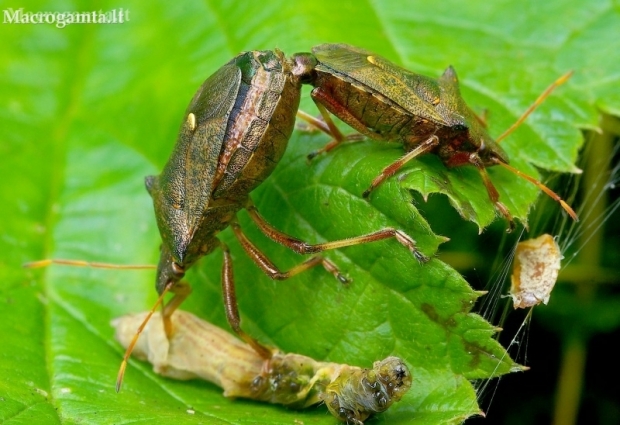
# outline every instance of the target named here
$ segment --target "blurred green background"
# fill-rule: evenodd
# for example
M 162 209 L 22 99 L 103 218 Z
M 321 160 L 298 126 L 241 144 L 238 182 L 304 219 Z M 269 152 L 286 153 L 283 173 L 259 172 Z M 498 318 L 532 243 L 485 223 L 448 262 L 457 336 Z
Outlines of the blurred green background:
M 306 423 L 334 423 L 322 409 L 304 415 L 236 400 L 237 418 L 216 412 L 229 403 L 218 398 L 217 391 L 196 383 L 183 383 L 183 402 L 174 399 L 179 387 L 144 373 L 135 388 L 112 398 L 99 384 L 99 377 L 116 367 L 120 349 L 110 339 L 107 316 L 146 307 L 153 302 L 152 275 L 69 270 L 23 271 L 19 264 L 50 255 L 128 263 L 156 260 L 158 239 L 148 198 L 142 187 L 143 175 L 157 173 L 168 155 L 184 108 L 196 88 L 208 75 L 240 51 L 279 48 L 288 54 L 325 42 L 346 42 L 372 50 L 414 71 L 436 77 L 450 64 L 458 70 L 464 97 L 477 112 L 488 110 L 491 134 L 497 135 L 511 123 L 546 86 L 569 68 L 576 75 L 541 107 L 506 145 L 514 160 L 558 171 L 570 171 L 584 133 L 586 142 L 579 165 L 586 172 L 580 177 L 545 175 L 546 181 L 579 207 L 582 221 L 574 225 L 562 219 L 557 204 L 541 199 L 531 214 L 529 238 L 545 231 L 557 234 L 569 261 L 548 306 L 535 308 L 532 323 L 509 351 L 518 362 L 531 366 L 531 371 L 475 383 L 486 418 L 469 420 L 481 423 L 620 423 L 620 399 L 613 380 L 612 347 L 620 323 L 618 214 L 598 218 L 618 204 L 617 171 L 620 98 L 618 67 L 620 4 L 609 1 L 557 1 L 544 2 L 443 2 L 438 5 L 420 1 L 356 2 L 190 2 L 171 4 L 164 2 L 0 2 L 2 10 L 23 8 L 27 11 L 130 10 L 130 22 L 114 25 L 75 25 L 60 29 L 50 25 L 0 25 L 1 132 L 0 239 L 0 309 L 7 318 L 1 334 L 6 348 L 0 354 L 0 418 L 7 423 L 97 423 L 153 420 L 144 399 L 161 400 L 162 420 L 176 421 L 188 399 L 195 397 L 198 410 L 212 414 L 185 420 L 192 423 L 292 423 L 297 416 Z M 521 232 L 506 236 L 504 221 L 497 221 L 480 235 L 477 226 L 460 218 L 443 196 L 430 196 L 427 202 L 414 193 L 414 202 L 435 233 L 452 239 L 439 247 L 438 257 L 460 271 L 474 288 L 492 291 L 475 306 L 491 323 L 505 327 L 499 338 L 506 347 L 526 315 L 513 312 L 503 321 L 506 258 Z M 356 357 L 377 334 L 391 344 L 394 330 L 372 329 L 355 334 L 358 345 L 341 344 L 324 349 L 314 341 L 305 348 L 317 356 L 369 361 L 399 348 L 375 346 L 362 357 Z M 243 318 L 251 333 L 297 350 L 307 336 L 280 324 L 259 318 L 268 305 Z M 352 296 L 336 291 L 332 282 L 321 282 L 316 290 L 308 283 L 300 296 L 317 309 L 352 310 L 360 320 L 370 320 L 354 308 Z M 220 260 L 211 258 L 192 276 L 210 282 L 186 303 L 189 309 L 211 308 L 200 296 L 219 300 L 218 277 L 208 277 L 203 270 L 217 265 Z M 392 416 L 380 416 L 375 422 L 404 423 L 416 414 L 415 395 Z M 76 382 L 101 394 L 94 407 L 61 383 Z M 327 139 L 299 135 L 292 154 L 300 156 Z M 317 329 L 332 335 L 344 324 L 316 316 Z M 419 423 L 458 422 L 458 414 L 422 418 Z M 364 146 L 366 151 L 391 159 L 400 151 Z M 205 312 L 205 317 L 223 326 L 221 306 Z M 378 258 L 401 254 L 369 250 L 356 253 Z M 263 298 L 283 293 L 269 285 Z M 307 95 L 301 107 L 315 113 Z M 251 280 L 251 273 L 240 271 L 239 281 Z M 419 236 L 432 247 L 432 234 Z M 454 387 L 467 393 L 467 386 L 456 382 Z M 371 172 L 357 183 L 362 189 Z M 347 257 L 332 254 L 346 265 Z M 344 304 L 330 307 L 333 298 Z M 276 223 L 286 228 L 289 218 Z M 85 334 L 70 331 L 86 327 Z M 461 404 L 456 411 L 469 411 Z

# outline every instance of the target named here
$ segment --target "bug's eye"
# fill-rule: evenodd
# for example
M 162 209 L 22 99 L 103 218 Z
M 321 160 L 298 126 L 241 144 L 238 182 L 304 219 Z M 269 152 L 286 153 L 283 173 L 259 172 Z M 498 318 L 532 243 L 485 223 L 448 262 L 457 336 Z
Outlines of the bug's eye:
M 454 130 L 460 132 L 469 130 L 468 129 L 468 127 L 466 125 L 460 124 L 458 124 L 454 126 L 453 127 Z

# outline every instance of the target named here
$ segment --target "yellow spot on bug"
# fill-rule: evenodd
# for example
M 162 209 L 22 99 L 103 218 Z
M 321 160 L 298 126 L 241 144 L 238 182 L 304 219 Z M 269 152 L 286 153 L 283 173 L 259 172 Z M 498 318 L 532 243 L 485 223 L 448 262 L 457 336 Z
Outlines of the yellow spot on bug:
M 510 295 L 513 299 L 514 308 L 525 308 L 534 306 L 542 303 L 547 304 L 557 279 L 560 268 L 562 256 L 559 247 L 553 237 L 548 234 L 544 234 L 539 237 L 521 242 L 517 245 L 511 283 Z
M 376 65 L 376 58 L 373 56 L 367 56 L 367 61 L 375 65 Z
M 187 117 L 187 123 L 191 131 L 195 130 L 196 126 L 196 118 L 195 114 L 191 113 L 189 113 Z

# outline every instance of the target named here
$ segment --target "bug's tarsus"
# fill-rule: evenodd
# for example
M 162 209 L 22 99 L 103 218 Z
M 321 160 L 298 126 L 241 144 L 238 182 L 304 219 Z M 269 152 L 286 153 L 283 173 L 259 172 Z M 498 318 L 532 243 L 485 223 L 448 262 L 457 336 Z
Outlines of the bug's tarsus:
M 394 237 L 403 245 L 409 248 L 410 251 L 416 260 L 420 263 L 427 263 L 431 259 L 425 255 L 417 248 L 417 244 L 415 240 L 414 240 L 405 233 L 398 230 L 394 230 Z
M 338 274 L 337 279 L 341 282 L 339 283 L 345 284 L 345 285 L 350 283 L 351 281 L 350 279 L 339 273 Z
M 411 249 L 412 254 L 416 260 L 420 263 L 426 263 L 430 261 L 430 258 L 423 254 L 423 253 L 416 249 L 412 250 Z

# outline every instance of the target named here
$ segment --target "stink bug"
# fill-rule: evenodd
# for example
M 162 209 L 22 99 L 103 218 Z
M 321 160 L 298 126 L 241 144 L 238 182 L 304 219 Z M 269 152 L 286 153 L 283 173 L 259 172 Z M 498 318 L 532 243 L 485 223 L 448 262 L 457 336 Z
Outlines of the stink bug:
M 293 129 L 303 81 L 317 62 L 311 54 L 296 54 L 289 61 L 279 50 L 244 52 L 235 57 L 204 82 L 190 103 L 173 152 L 159 177 L 146 177 L 146 185 L 154 203 L 156 217 L 162 239 L 161 256 L 157 272 L 156 287 L 162 297 L 168 290 L 176 295 L 163 309 L 164 326 L 168 335 L 173 333 L 170 317 L 190 292 L 190 286 L 182 280 L 187 269 L 203 256 L 220 246 L 224 254 L 222 281 L 227 318 L 234 331 L 264 358 L 271 358 L 272 352 L 241 330 L 234 286 L 232 260 L 227 246 L 215 236 L 229 224 L 244 250 L 267 275 L 274 279 L 286 279 L 319 264 L 343 283 L 347 281 L 334 264 L 322 257 L 315 256 L 286 272 L 281 271 L 243 234 L 235 215 L 243 207 L 266 236 L 302 255 L 394 237 L 420 260 L 426 260 L 410 237 L 401 231 L 389 228 L 366 235 L 343 240 L 312 245 L 282 233 L 264 221 L 248 196 L 274 169 L 284 152 Z M 117 384 L 119 389 L 124 369 L 122 365 Z M 131 351 L 130 345 L 123 361 L 124 366 Z
M 312 54 L 298 54 L 287 60 L 279 50 L 271 51 L 254 51 L 241 53 L 219 69 L 202 84 L 188 106 L 172 154 L 160 175 L 146 177 L 146 187 L 153 200 L 156 218 L 162 242 L 155 286 L 160 296 L 128 347 L 116 381 L 119 391 L 128 359 L 140 333 L 155 310 L 163 301 L 164 295 L 171 291 L 175 296 L 163 307 L 162 316 L 166 333 L 170 337 L 174 332 L 171 316 L 190 293 L 192 288 L 183 279 L 186 271 L 202 257 L 209 254 L 219 247 L 223 250 L 222 285 L 227 319 L 233 330 L 263 358 L 271 359 L 272 351 L 241 330 L 233 276 L 232 258 L 227 246 L 216 237 L 218 233 L 229 226 L 247 254 L 269 277 L 280 281 L 320 264 L 344 284 L 347 280 L 332 262 L 320 256 L 314 256 L 287 271 L 282 271 L 245 236 L 236 218 L 237 211 L 245 208 L 253 221 L 266 236 L 300 254 L 308 254 L 391 238 L 408 248 L 420 262 L 428 259 L 417 249 L 415 241 L 402 231 L 388 228 L 365 235 L 313 245 L 280 232 L 262 217 L 250 199 L 250 192 L 269 176 L 283 155 L 293 129 L 301 93 L 301 86 L 317 62 Z M 38 266 L 57 263 L 109 268 L 115 265 L 57 260 L 44 260 L 29 265 Z
M 447 167 L 455 167 L 469 164 L 475 166 L 480 174 L 488 194 L 496 209 L 514 226 L 512 217 L 506 206 L 500 202 L 498 193 L 486 171 L 486 167 L 499 165 L 530 181 L 559 203 L 574 220 L 579 219 L 571 207 L 556 194 L 540 182 L 510 166 L 507 154 L 498 143 L 515 129 L 553 89 L 567 80 L 572 73 L 564 75 L 549 87 L 510 129 L 496 139 L 489 135 L 482 120 L 469 108 L 461 96 L 456 71 L 450 66 L 438 80 L 410 72 L 369 51 L 344 44 L 322 44 L 311 49 L 318 62 L 312 74 L 311 83 L 314 87 L 311 94 L 324 119 L 328 129 L 319 123 L 319 127 L 336 138 L 320 151 L 310 154 L 310 159 L 321 152 L 330 150 L 346 139 L 328 116 L 330 112 L 362 134 L 372 139 L 382 141 L 397 141 L 403 143 L 405 155 L 384 169 L 373 181 L 362 196 L 367 197 L 371 191 L 413 158 L 426 153 L 435 153 Z

